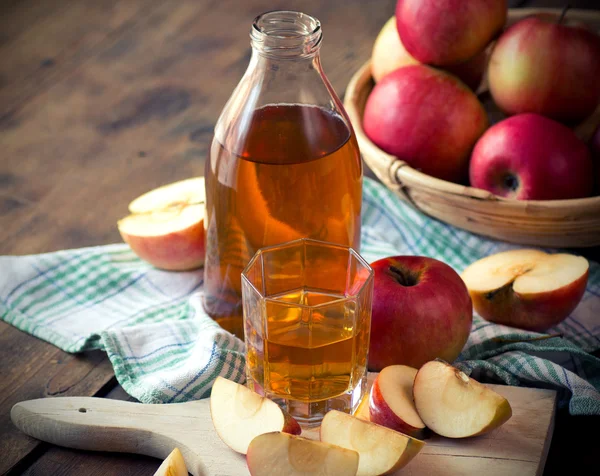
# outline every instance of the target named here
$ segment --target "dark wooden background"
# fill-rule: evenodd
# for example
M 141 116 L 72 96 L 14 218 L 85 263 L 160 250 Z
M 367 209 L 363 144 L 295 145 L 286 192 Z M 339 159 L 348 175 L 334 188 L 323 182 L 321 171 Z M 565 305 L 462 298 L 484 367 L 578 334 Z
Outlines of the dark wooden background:
M 352 73 L 369 57 L 374 38 L 394 8 L 395 0 L 289 0 L 188 0 L 174 1 L 130 0 L 0 0 L 0 254 L 27 254 L 119 242 L 116 221 L 127 213 L 127 203 L 136 196 L 161 184 L 201 174 L 216 117 L 247 66 L 250 51 L 248 34 L 252 19 L 260 12 L 281 8 L 302 10 L 322 20 L 324 35 L 322 58 L 326 73 L 341 97 Z M 73 356 L 0 322 L 0 474 L 57 475 L 152 475 L 160 462 L 141 456 L 106 454 L 69 450 L 43 444 L 20 433 L 10 423 L 9 410 L 16 401 L 56 395 L 91 395 L 120 399 L 129 398 L 116 382 L 107 356 L 99 351 Z M 572 474 L 588 474 L 595 457 L 597 438 L 582 439 L 583 428 L 599 425 L 600 418 L 574 418 L 560 411 L 545 475 L 559 474 L 559 464 L 567 462 Z M 516 2 L 528 6 L 562 7 L 566 2 L 553 0 Z M 573 7 L 598 8 L 598 0 L 569 1 Z

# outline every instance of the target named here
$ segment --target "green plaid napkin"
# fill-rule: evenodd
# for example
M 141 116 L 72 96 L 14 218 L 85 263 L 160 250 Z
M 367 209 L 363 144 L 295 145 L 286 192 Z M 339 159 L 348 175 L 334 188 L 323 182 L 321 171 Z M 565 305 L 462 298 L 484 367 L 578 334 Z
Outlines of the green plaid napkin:
M 39 255 L 0 257 L 0 316 L 7 322 L 71 353 L 100 348 L 106 350 L 113 365 L 117 379 L 128 393 L 144 402 L 177 402 L 206 397 L 216 376 L 221 375 L 239 382 L 244 380 L 244 347 L 241 341 L 224 331 L 205 315 L 201 305 L 202 271 L 177 273 L 156 270 L 135 257 L 126 245 L 111 245 Z M 515 385 L 544 387 L 560 390 L 560 405 L 568 405 L 571 414 L 600 414 L 600 360 L 588 353 L 600 349 L 600 265 L 591 262 L 589 284 L 582 302 L 569 318 L 543 335 L 493 324 L 475 316 L 471 335 L 456 365 L 481 379 Z M 462 231 L 420 214 L 399 200 L 386 188 L 365 178 L 362 238 L 362 254 L 370 262 L 382 257 L 399 254 L 431 256 L 446 262 L 459 272 L 478 258 L 515 247 Z

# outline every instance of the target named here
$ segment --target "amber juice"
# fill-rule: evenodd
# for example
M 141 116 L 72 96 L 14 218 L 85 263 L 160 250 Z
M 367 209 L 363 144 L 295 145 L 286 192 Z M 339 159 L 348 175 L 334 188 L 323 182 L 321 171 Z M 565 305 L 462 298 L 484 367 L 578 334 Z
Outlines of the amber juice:
M 353 133 L 340 116 L 315 106 L 283 104 L 265 106 L 255 110 L 241 132 L 234 130 L 216 131 L 205 173 L 207 200 L 207 255 L 205 267 L 205 309 L 222 327 L 242 336 L 241 272 L 258 249 L 304 237 L 347 245 L 359 250 L 362 171 L 358 147 Z M 339 338 L 339 347 L 343 347 L 343 338 Z

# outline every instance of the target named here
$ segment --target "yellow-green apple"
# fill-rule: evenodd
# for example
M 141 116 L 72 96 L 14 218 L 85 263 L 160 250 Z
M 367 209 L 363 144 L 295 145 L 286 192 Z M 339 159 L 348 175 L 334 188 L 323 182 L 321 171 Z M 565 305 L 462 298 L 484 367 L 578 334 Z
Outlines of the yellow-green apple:
M 450 266 L 433 258 L 418 256 L 396 256 L 381 259 L 371 264 L 374 274 L 374 282 L 371 333 L 368 363 L 369 371 L 379 371 L 390 365 L 399 364 L 418 368 L 426 362 L 439 357 L 452 362 L 457 358 L 468 338 L 472 322 L 472 303 L 467 289 L 461 278 Z
M 412 0 L 398 0 L 396 7 L 396 16 L 398 32 L 407 50 L 414 57 L 423 63 L 443 66 L 461 63 L 466 61 L 483 51 L 490 42 L 503 28 L 506 20 L 507 12 L 506 0 L 438 0 L 434 1 Z
M 320 427 L 320 439 L 324 442 L 358 452 L 359 456 L 359 464 L 357 476 L 373 476 L 389 474 L 406 466 L 419 452 L 425 444 L 424 442 L 387 428 L 332 409 L 325 416 Z
M 236 452 L 246 454 L 250 443 L 255 437 L 261 434 L 276 431 L 280 431 L 296 435 L 301 434 L 301 428 L 295 419 L 272 401 L 252 391 L 246 387 L 222 377 L 217 377 L 212 388 L 210 400 L 210 409 L 213 424 L 217 433 L 224 443 Z
M 134 253 L 157 268 L 168 270 L 188 270 L 197 268 L 203 265 L 205 256 L 205 243 L 204 220 L 205 214 L 204 193 L 204 178 L 194 178 L 167 185 L 151 191 L 130 202 L 129 209 L 132 213 L 118 222 L 118 229 L 124 241 L 129 244 Z
M 153 476 L 188 476 L 188 472 L 183 456 L 178 448 L 174 448 L 173 450 L 163 462 Z
M 527 18 L 510 27 L 498 40 L 491 55 L 488 73 L 489 88 L 496 104 L 508 114 L 514 114 L 528 112 L 538 113 L 563 122 L 573 123 L 581 121 L 592 113 L 600 101 L 600 37 L 583 26 L 562 21 L 558 16 L 545 14 Z
M 521 200 L 543 200 L 581 198 L 591 195 L 593 187 L 593 166 L 590 153 L 584 143 L 577 138 L 573 131 L 564 125 L 538 114 L 526 113 L 507 118 L 488 129 L 475 146 L 472 154 L 469 173 L 471 186 L 487 190 L 499 196 Z
M 248 447 L 247 458 L 248 468 L 252 476 L 270 476 L 275 475 L 304 476 L 355 476 L 359 465 L 359 456 L 357 452 L 318 441 L 310 440 L 280 432 L 273 432 L 260 435 L 254 438 Z
M 461 276 L 469 290 L 476 312 L 488 321 L 533 331 L 543 331 L 561 322 L 574 310 L 584 295 L 588 278 L 589 264 L 585 258 L 569 254 L 548 254 L 539 250 L 521 249 L 498 253 L 476 261 L 465 269 Z
M 396 26 L 396 21 L 395 17 L 391 17 L 386 23 L 380 32 L 374 44 L 371 59 L 371 70 L 373 78 L 376 83 L 387 74 L 401 67 L 417 64 L 422 64 L 407 52 L 401 41 Z M 463 63 L 444 67 L 443 69 L 456 76 L 474 91 L 477 89 L 481 81 L 487 65 L 487 51 L 485 50 Z
M 369 421 L 389 428 L 415 438 L 422 439 L 427 436 L 427 428 L 418 414 L 413 399 L 413 383 L 418 370 L 402 365 L 393 365 L 384 368 L 375 379 L 370 394 L 370 416 Z
M 382 150 L 403 160 L 413 167 L 440 179 L 461 182 L 466 179 L 470 152 L 475 143 L 488 126 L 485 110 L 473 92 L 454 76 L 434 68 L 422 65 L 411 65 L 396 70 L 388 74 L 375 85 L 367 101 L 363 119 L 364 132 Z
M 419 414 L 427 426 L 437 434 L 450 438 L 464 438 L 483 434 L 499 427 L 507 421 L 512 415 L 512 410 L 509 403 L 505 398 L 484 385 L 469 377 L 461 371 L 443 361 L 436 360 L 427 363 L 420 368 L 415 378 L 413 391 L 415 404 Z

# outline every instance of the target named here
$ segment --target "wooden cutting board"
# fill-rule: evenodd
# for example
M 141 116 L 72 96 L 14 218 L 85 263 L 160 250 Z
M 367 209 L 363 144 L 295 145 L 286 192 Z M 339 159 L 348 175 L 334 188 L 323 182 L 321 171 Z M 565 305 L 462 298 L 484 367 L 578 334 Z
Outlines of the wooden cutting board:
M 57 397 L 26 401 L 16 404 L 11 411 L 11 418 L 15 425 L 28 435 L 54 444 L 80 449 L 144 454 L 163 459 L 177 446 L 182 451 L 189 471 L 195 476 L 249 476 L 244 456 L 235 453 L 223 444 L 215 432 L 211 420 L 208 399 L 188 403 L 152 405 L 88 397 Z M 542 474 L 554 427 L 556 392 L 548 390 L 488 385 L 507 398 L 513 408 L 513 416 L 504 426 L 486 435 L 460 440 L 454 440 L 436 436 L 426 440 L 427 444 L 416 458 L 400 472 L 404 475 L 450 476 L 454 475 L 525 476 Z M 318 429 L 302 433 L 307 437 L 318 438 Z

